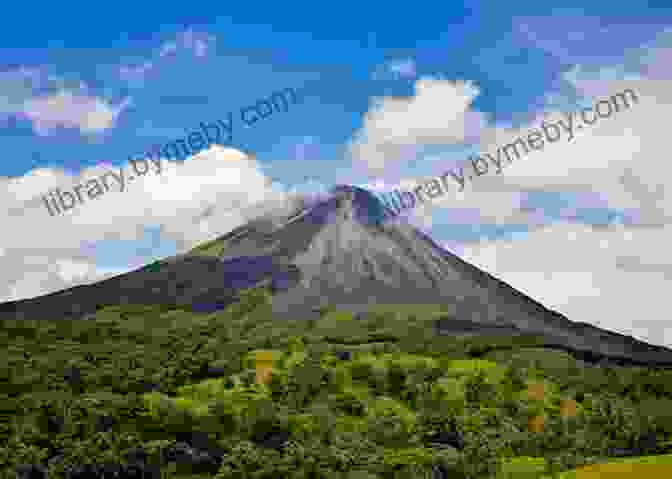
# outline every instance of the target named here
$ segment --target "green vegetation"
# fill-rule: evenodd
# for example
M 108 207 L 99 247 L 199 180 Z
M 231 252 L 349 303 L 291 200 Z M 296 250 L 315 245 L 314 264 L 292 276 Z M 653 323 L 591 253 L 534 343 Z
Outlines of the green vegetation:
M 434 336 L 431 319 L 442 316 L 441 308 L 378 308 L 359 321 L 350 314 L 326 309 L 320 321 L 276 321 L 270 315 L 269 294 L 261 289 L 242 292 L 240 302 L 224 311 L 206 315 L 158 306 L 122 306 L 100 309 L 93 321 L 0 321 L 0 478 L 13 478 L 16 464 L 43 464 L 57 450 L 65 463 L 125 463 L 127 450 L 140 447 L 147 453 L 147 463 L 160 464 L 161 449 L 185 440 L 185 434 L 201 433 L 206 447 L 222 451 L 223 459 L 215 471 L 199 474 L 170 465 L 161 466 L 167 477 L 268 478 L 380 478 L 427 477 L 438 464 L 453 477 L 542 478 L 583 465 L 611 462 L 609 450 L 634 448 L 642 432 L 655 432 L 659 446 L 640 449 L 641 456 L 665 453 L 663 444 L 672 440 L 672 372 L 640 368 L 580 368 L 570 354 L 544 349 L 539 337 L 456 338 Z M 268 384 L 256 385 L 255 352 L 273 351 L 272 375 Z M 273 430 L 287 433 L 283 448 L 262 447 L 257 437 Z M 560 417 L 560 400 L 572 398 L 578 402 L 576 417 Z M 434 438 L 443 433 L 458 435 L 464 443 L 438 447 Z M 544 416 L 544 432 L 528 432 L 528 417 Z M 527 396 L 529 385 L 543 385 L 544 397 L 537 401 Z M 101 416 L 113 417 L 113 424 L 103 431 L 96 424 Z M 62 465 L 49 465 L 50 477 L 64 477 Z M 80 372 L 78 379 L 67 375 L 68 367 Z M 63 423 L 54 429 L 52 417 L 63 417 Z
M 214 239 L 197 246 L 189 252 L 190 255 L 199 256 L 212 257 L 216 257 L 220 256 L 223 252 L 225 246 L 225 242 L 220 239 Z
M 672 472 L 672 455 L 658 455 L 656 456 L 650 456 L 612 460 L 605 464 L 599 464 L 581 467 L 576 470 L 563 472 L 556 475 L 557 479 L 578 479 L 623 478 L 630 477 L 634 478 L 641 477 L 646 477 L 649 479 L 663 479 L 669 477 Z M 543 476 L 546 478 L 551 476 Z

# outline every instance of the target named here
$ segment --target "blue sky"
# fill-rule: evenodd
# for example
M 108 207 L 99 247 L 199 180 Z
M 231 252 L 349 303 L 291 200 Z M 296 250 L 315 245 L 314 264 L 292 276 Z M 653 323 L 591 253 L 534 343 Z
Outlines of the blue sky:
M 449 248 L 573 319 L 595 323 L 597 317 L 618 315 L 610 328 L 661 342 L 662 326 L 630 321 L 634 312 L 613 299 L 634 285 L 649 284 L 648 296 L 664 285 L 672 261 L 665 249 L 670 195 L 665 175 L 663 126 L 669 107 L 664 85 L 669 79 L 672 6 L 662 1 L 636 7 L 615 2 L 566 2 L 558 7 L 535 2 L 448 3 L 430 8 L 341 2 L 331 7 L 307 3 L 256 5 L 245 3 L 156 5 L 119 2 L 106 6 L 48 4 L 33 16 L 34 5 L 15 3 L 7 7 L 5 28 L 0 31 L 0 126 L 5 152 L 0 168 L 0 182 L 5 230 L 0 240 L 0 300 L 30 297 L 122 272 L 182 251 L 236 227 L 249 217 L 234 205 L 248 204 L 296 188 L 329 187 L 341 181 L 387 191 L 399 185 L 442 174 L 476 152 L 492 151 L 511 133 L 537 128 L 544 114 L 557 115 L 630 87 L 647 100 L 569 142 L 559 142 L 509 168 L 504 174 L 478 178 L 463 196 L 442 199 L 405 217 Z M 225 119 L 230 111 L 235 117 L 231 150 L 208 150 L 179 164 L 165 160 L 165 172 L 79 205 L 64 215 L 50 216 L 41 199 L 47 193 L 128 166 L 128 157 L 189 134 L 202 123 Z M 303 91 L 301 103 L 247 127 L 239 118 L 239 110 L 286 87 Z M 634 302 L 651 305 L 649 296 Z M 16 19 L 31 18 L 30 27 Z

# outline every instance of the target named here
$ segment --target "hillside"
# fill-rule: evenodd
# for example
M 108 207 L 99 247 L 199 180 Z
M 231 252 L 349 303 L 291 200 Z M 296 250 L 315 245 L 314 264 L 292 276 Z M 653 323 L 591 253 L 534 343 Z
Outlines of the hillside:
M 14 478 L 15 464 L 50 464 L 51 477 L 64 477 L 65 464 L 76 464 L 69 477 L 101 477 L 102 469 L 84 468 L 82 464 L 124 465 L 123 473 L 142 468 L 149 477 L 219 477 L 348 477 L 390 478 L 395 477 L 486 477 L 495 470 L 500 478 L 521 467 L 545 472 L 608 461 L 610 457 L 663 454 L 672 435 L 668 412 L 672 401 L 670 371 L 619 367 L 590 367 L 577 363 L 570 354 L 544 349 L 542 337 L 449 337 L 437 335 L 433 315 L 400 308 L 395 313 L 381 311 L 356 319 L 347 311 L 327 310 L 317 321 L 276 321 L 272 315 L 271 296 L 262 290 L 250 290 L 232 307 L 208 315 L 157 307 L 113 307 L 101 309 L 91 321 L 5 321 L 0 324 L 0 349 L 2 409 L 0 448 L 3 478 Z M 271 350 L 276 358 L 270 385 L 255 384 L 254 351 Z M 577 416 L 563 419 L 560 413 L 562 399 L 576 399 Z M 530 418 L 544 417 L 544 431 L 529 431 Z M 530 386 L 542 384 L 546 394 L 536 400 L 529 395 Z

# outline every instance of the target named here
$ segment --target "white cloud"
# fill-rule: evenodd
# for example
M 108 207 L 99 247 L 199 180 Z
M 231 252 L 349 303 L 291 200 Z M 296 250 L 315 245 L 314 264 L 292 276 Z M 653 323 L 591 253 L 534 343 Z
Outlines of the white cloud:
M 181 51 L 187 52 L 195 57 L 200 58 L 207 56 L 215 41 L 215 36 L 202 32 L 198 32 L 190 29 L 183 32 L 179 32 L 174 39 L 163 43 L 151 57 L 134 65 L 121 65 L 119 68 L 119 74 L 122 79 L 134 84 L 141 84 L 149 73 L 159 65 L 161 61 L 169 57 L 177 55 Z
M 71 81 L 49 73 L 43 68 L 21 68 L 0 72 L 0 121 L 13 117 L 25 118 L 31 121 L 35 133 L 42 136 L 52 134 L 58 127 L 78 129 L 82 134 L 94 134 L 109 130 L 114 127 L 121 113 L 131 105 L 131 100 L 128 96 L 117 102 L 91 94 L 85 83 Z M 169 56 L 185 51 L 198 58 L 206 57 L 214 43 L 214 35 L 189 30 L 176 34 L 175 39 L 161 45 L 152 59 L 145 60 L 133 65 L 119 65 L 119 76 L 131 83 L 142 82 L 149 73 L 162 61 Z
M 362 166 L 370 172 L 380 176 L 396 172 L 400 163 L 415 156 L 415 145 L 459 143 L 478 134 L 484 121 L 483 114 L 469 110 L 470 105 L 480 90 L 471 82 L 452 82 L 438 79 L 422 78 L 415 82 L 415 96 L 411 98 L 375 98 L 360 130 L 356 132 L 350 145 L 350 152 L 355 170 Z
M 56 263 L 59 274 L 65 282 L 71 282 L 80 281 L 88 276 L 95 271 L 95 265 L 81 261 L 61 260 Z
M 531 232 L 524 238 L 479 243 L 465 246 L 462 258 L 488 271 L 547 306 L 564 314 L 571 320 L 584 322 L 633 336 L 651 343 L 672 346 L 672 329 L 667 318 L 667 292 L 672 274 L 672 252 L 668 246 L 672 238 L 672 227 L 631 229 L 618 225 L 599 230 L 580 225 L 564 223 L 550 226 Z
M 128 97 L 115 106 L 111 101 L 90 94 L 85 84 L 81 83 L 75 85 L 58 76 L 48 75 L 44 70 L 21 68 L 0 73 L 0 119 L 6 119 L 12 116 L 26 118 L 31 121 L 35 133 L 43 136 L 48 135 L 59 127 L 79 129 L 82 134 L 98 133 L 113 128 L 119 116 L 131 103 Z
M 637 210 L 644 223 L 667 223 L 672 217 L 672 192 L 666 184 L 672 168 L 665 158 L 666 144 L 665 120 L 672 111 L 672 97 L 665 82 L 639 77 L 616 79 L 615 68 L 589 73 L 578 68 L 567 74 L 567 80 L 573 83 L 579 92 L 594 102 L 631 88 L 638 96 L 640 101 L 629 109 L 614 114 L 576 132 L 574 139 L 570 142 L 566 133 L 555 143 L 545 144 L 544 149 L 522 157 L 508 166 L 501 175 L 495 175 L 492 166 L 488 175 L 478 178 L 470 185 L 474 193 L 490 191 L 535 190 L 562 191 L 582 193 L 597 191 L 611 208 Z M 480 152 L 495 154 L 497 148 L 520 136 L 526 136 L 532 129 L 537 130 L 543 119 L 549 122 L 564 118 L 561 114 L 540 115 L 528 126 L 515 130 L 492 127 L 485 132 Z M 658 61 L 669 61 L 667 55 Z M 479 202 L 485 209 L 489 206 Z
M 495 166 L 490 164 L 488 173 L 467 182 L 464 192 L 452 191 L 436 199 L 415 215 L 432 214 L 432 209 L 439 207 L 460 208 L 463 203 L 479 213 L 471 218 L 475 222 L 519 223 L 529 222 L 533 225 L 539 224 L 539 212 L 531 216 L 519 209 L 520 195 L 530 191 L 569 192 L 580 198 L 598 192 L 604 207 L 623 210 L 642 224 L 666 224 L 672 217 L 672 191 L 666 179 L 672 176 L 672 164 L 666 160 L 666 120 L 672 111 L 672 94 L 669 89 L 672 71 L 662 67 L 672 60 L 672 48 L 646 48 L 638 51 L 644 64 L 639 73 L 633 73 L 621 65 L 589 69 L 578 65 L 564 74 L 564 84 L 547 95 L 547 109 L 539 112 L 526 124 L 515 128 L 508 125 L 486 123 L 484 115 L 470 107 L 479 90 L 468 83 L 452 83 L 441 80 L 419 80 L 416 84 L 416 96 L 410 99 L 386 98 L 376 100 L 364 120 L 364 127 L 355 133 L 351 146 L 354 170 L 361 165 L 370 173 L 396 182 L 407 163 L 416 157 L 410 151 L 421 150 L 424 145 L 453 145 L 454 150 L 432 155 L 431 164 L 436 177 L 461 165 L 471 172 L 467 151 L 455 152 L 454 147 L 467 139 L 479 139 L 475 153 L 496 155 L 498 148 L 540 129 L 543 120 L 547 125 L 562 120 L 567 123 L 567 114 L 631 88 L 637 95 L 639 102 L 574 132 L 573 140 L 563 129 L 560 139 L 552 143 L 545 140 L 543 150 L 529 152 L 508 165 L 504 158 L 505 170 L 497 175 Z M 580 105 L 569 106 L 574 100 L 565 94 L 569 85 Z M 672 29 L 658 41 L 672 37 Z M 406 178 L 419 183 L 423 178 Z M 422 158 L 422 162 L 430 163 L 430 158 Z M 560 104 L 563 110 L 554 110 Z
M 5 258 L 0 258 L 5 273 L 2 279 L 13 278 L 0 291 L 0 301 L 7 301 L 33 297 L 64 288 L 76 284 L 87 284 L 110 276 L 108 272 L 97 270 L 93 262 L 84 258 L 80 258 L 64 256 L 60 257 L 55 251 L 48 254 L 28 255 L 22 258 L 11 257 Z
M 100 98 L 85 96 L 66 91 L 61 91 L 54 95 L 32 98 L 26 101 L 23 106 L 23 114 L 32 121 L 35 132 L 41 135 L 47 135 L 54 129 L 58 127 L 77 128 L 84 134 L 97 133 L 113 128 L 121 112 L 130 105 L 130 100 L 123 101 L 120 105 L 114 106 Z
M 559 140 L 508 164 L 501 175 L 496 174 L 492 165 L 488 174 L 472 179 L 461 194 L 455 189 L 412 212 L 410 220 L 423 225 L 432 224 L 433 215 L 441 208 L 449 208 L 450 223 L 530 224 L 530 231 L 511 239 L 473 244 L 444 243 L 449 249 L 575 321 L 582 321 L 658 344 L 672 345 L 672 329 L 667 322 L 667 292 L 672 274 L 672 190 L 668 181 L 672 174 L 672 165 L 668 160 L 668 119 L 672 111 L 671 72 L 672 48 L 649 45 L 633 53 L 643 66 L 635 73 L 623 65 L 639 63 L 625 57 L 622 65 L 592 68 L 578 65 L 566 73 L 560 89 L 548 92 L 546 108 L 521 127 L 499 124 L 482 125 L 477 152 L 496 154 L 496 149 L 540 127 L 540 123 L 565 119 L 565 114 L 631 88 L 637 94 L 640 102 L 576 132 L 570 143 L 566 132 Z M 433 117 L 415 106 L 422 92 L 410 101 L 385 99 L 372 108 L 364 122 L 364 130 L 354 137 L 353 160 L 379 172 L 401 164 L 404 158 L 375 155 L 380 145 L 408 143 L 415 145 L 460 143 L 467 113 L 481 115 L 470 110 L 476 91 L 463 102 L 444 102 L 437 93 L 432 102 Z M 541 210 L 523 207 L 528 193 L 533 191 L 568 192 L 577 198 L 561 212 L 570 222 L 578 208 L 621 209 L 639 223 L 596 228 L 570 223 L 546 225 Z M 465 161 L 469 154 L 448 152 L 440 155 L 436 177 Z M 414 186 L 427 178 L 405 178 L 392 184 L 381 179 L 376 185 L 384 189 Z M 446 132 L 431 129 L 432 118 L 445 128 L 447 115 L 452 128 Z M 563 44 L 544 44 L 546 48 L 564 56 Z M 658 43 L 672 40 L 672 29 L 659 36 Z M 434 83 L 428 83 L 427 100 Z
M 214 146 L 180 163 L 161 160 L 162 173 L 157 175 L 153 166 L 144 176 L 126 183 L 125 190 L 120 193 L 115 182 L 110 191 L 92 199 L 87 198 L 64 215 L 50 216 L 40 197 L 55 187 L 64 191 L 110 171 L 119 172 L 119 168 L 108 165 L 99 165 L 84 170 L 80 177 L 72 177 L 61 170 L 45 169 L 33 170 L 23 177 L 0 179 L 0 197 L 5 208 L 0 213 L 3 231 L 0 241 L 0 291 L 0 301 L 30 297 L 97 280 L 124 270 L 107 267 L 98 269 L 95 265 L 95 249 L 89 246 L 101 240 L 136 241 L 142 237 L 146 226 L 153 225 L 160 227 L 162 241 L 177 245 L 177 253 L 185 252 L 199 243 L 225 233 L 259 215 L 276 208 L 288 208 L 292 197 L 288 189 L 264 176 L 255 158 L 232 148 Z M 32 206 L 22 210 L 24 201 L 37 195 L 37 200 Z M 127 163 L 123 168 L 125 179 L 133 169 Z M 23 211 L 9 214 L 6 210 Z M 140 265 L 128 265 L 128 270 Z

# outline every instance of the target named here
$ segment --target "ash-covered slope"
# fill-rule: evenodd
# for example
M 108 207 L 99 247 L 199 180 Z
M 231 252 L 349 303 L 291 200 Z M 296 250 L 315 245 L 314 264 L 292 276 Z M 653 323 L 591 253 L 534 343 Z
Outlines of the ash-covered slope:
M 512 334 L 543 334 L 552 342 L 570 349 L 619 358 L 629 358 L 640 363 L 672 365 L 672 350 L 646 344 L 631 337 L 602 330 L 584 323 L 575 323 L 543 306 L 499 280 L 444 250 L 407 223 L 384 222 L 384 207 L 371 193 L 357 187 L 339 186 L 326 198 L 306 204 L 290 216 L 265 215 L 190 253 L 163 261 L 159 270 L 151 271 L 146 268 L 87 286 L 82 286 L 38 298 L 0 305 L 0 317 L 22 317 L 34 319 L 49 317 L 79 317 L 101 305 L 130 303 L 149 304 L 188 304 L 200 310 L 216 309 L 230 303 L 239 289 L 265 284 L 274 291 L 273 308 L 277 319 L 312 317 L 316 307 L 327 304 L 354 311 L 363 310 L 374 304 L 441 304 L 456 321 L 442 320 L 443 334 L 483 333 Z

